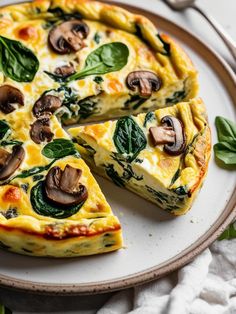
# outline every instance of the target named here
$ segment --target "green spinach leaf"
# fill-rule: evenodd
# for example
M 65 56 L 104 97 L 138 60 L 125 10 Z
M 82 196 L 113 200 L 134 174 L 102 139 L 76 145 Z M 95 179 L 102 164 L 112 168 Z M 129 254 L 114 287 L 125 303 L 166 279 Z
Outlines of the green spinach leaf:
M 113 138 L 114 143 L 118 152 L 119 153 L 128 157 L 129 162 L 132 162 L 138 155 L 146 146 L 147 145 L 147 141 L 145 136 L 142 130 L 139 126 L 132 118 L 133 117 L 122 117 L 124 118 L 120 118 L 117 122 L 116 127 Z
M 219 141 L 220 142 L 214 145 L 214 151 L 216 158 L 222 161 L 227 165 L 236 165 L 236 124 L 229 120 L 222 117 L 216 117 L 215 123 L 216 123 L 217 132 Z
M 70 155 L 74 155 L 78 152 L 77 151 L 74 145 L 74 144 L 71 140 L 63 139 L 54 139 L 53 141 L 47 144 L 44 147 L 42 151 L 42 154 L 46 157 L 52 159 L 57 159 L 65 157 Z
M 54 205 L 53 203 L 49 202 L 45 194 L 44 187 L 44 181 L 40 181 L 32 188 L 31 193 L 31 198 L 30 196 L 32 206 L 36 213 L 40 214 L 39 215 L 61 219 L 67 218 L 77 213 L 84 203 L 84 201 L 77 205 L 66 207 Z
M 225 118 L 218 116 L 217 116 L 215 120 L 216 127 L 217 129 L 218 139 L 221 143 L 222 142 L 230 140 L 236 140 L 236 124 L 229 120 Z
M 164 40 L 159 33 L 157 36 L 161 42 L 162 42 L 163 46 L 165 52 L 162 52 L 163 55 L 170 56 L 171 54 L 171 45 Z
M 118 186 L 120 187 L 124 187 L 125 186 L 125 182 L 124 179 L 119 176 L 118 172 L 114 169 L 114 165 L 112 164 L 110 164 L 106 166 L 106 173 L 109 178 L 110 176 L 110 178 L 113 182 L 114 183 Z
M 35 75 L 38 70 L 39 66 L 39 62 L 37 58 L 33 52 L 22 44 L 21 42 L 4 37 L 0 35 L 0 69 L 4 74 L 6 76 L 17 82 L 30 82 L 34 79 Z
M 174 94 L 170 97 L 166 99 L 166 104 L 175 104 L 181 101 L 186 97 L 186 92 L 184 88 L 183 90 L 174 92 Z
M 19 145 L 23 145 L 23 142 L 16 140 L 5 140 L 3 141 L 2 141 L 0 145 L 3 146 L 8 146 Z
M 32 176 L 33 176 L 49 169 L 53 164 L 54 162 L 55 164 L 56 159 L 55 159 L 47 165 L 46 166 L 42 166 L 34 167 L 30 169 L 22 171 L 22 173 L 14 177 L 11 181 L 17 178 L 26 178 Z
M 97 32 L 96 32 L 93 39 L 94 39 L 94 41 L 98 44 L 100 44 L 101 39 L 101 35 Z
M 230 240 L 236 238 L 236 230 L 234 226 L 234 223 L 230 224 L 227 228 L 221 235 L 218 239 L 219 241 L 224 240 Z
M 88 76 L 93 75 L 105 74 L 108 73 L 118 71 L 124 67 L 128 63 L 129 51 L 128 47 L 124 44 L 120 42 L 112 42 L 114 43 L 105 44 L 101 46 L 94 51 L 89 54 L 85 62 L 85 67 L 80 72 L 73 74 L 66 79 L 67 82 L 82 79 Z
M 214 145 L 214 149 L 215 155 L 218 159 L 222 161 L 226 164 L 228 165 L 232 165 L 236 164 L 236 140 L 230 140 L 232 141 L 225 142 L 221 142 Z
M 124 104 L 125 107 L 124 110 L 127 110 L 132 109 L 129 107 L 132 107 L 133 110 L 136 110 L 149 99 L 145 98 L 144 98 L 138 95 L 132 95 L 131 94 L 130 99 L 127 100 Z
M 155 119 L 155 115 L 154 112 L 148 112 L 145 117 L 144 123 L 143 126 L 146 127 L 148 123 L 154 120 Z
M 1 141 L 10 130 L 10 126 L 8 125 L 6 121 L 2 120 L 0 120 L 0 139 Z

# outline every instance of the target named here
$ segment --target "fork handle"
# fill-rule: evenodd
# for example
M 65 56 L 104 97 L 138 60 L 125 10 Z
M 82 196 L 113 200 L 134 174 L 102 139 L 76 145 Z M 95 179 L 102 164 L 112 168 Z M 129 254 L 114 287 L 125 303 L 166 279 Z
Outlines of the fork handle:
M 190 7 L 194 9 L 197 11 L 203 16 L 207 19 L 207 20 L 212 26 L 216 31 L 222 39 L 228 48 L 234 58 L 235 62 L 236 60 L 236 43 L 224 29 L 216 20 L 205 12 L 199 7 L 195 5 L 193 5 Z

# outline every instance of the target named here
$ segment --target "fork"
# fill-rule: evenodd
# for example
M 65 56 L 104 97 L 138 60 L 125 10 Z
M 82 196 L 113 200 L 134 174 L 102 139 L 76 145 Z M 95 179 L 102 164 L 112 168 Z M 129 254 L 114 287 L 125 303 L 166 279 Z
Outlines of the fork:
M 164 0 L 165 3 L 172 9 L 176 11 L 182 11 L 188 8 L 190 8 L 194 9 L 200 13 L 201 15 L 205 17 L 208 22 L 209 22 L 219 35 L 222 39 L 228 48 L 234 58 L 235 62 L 236 60 L 236 43 L 223 28 L 214 18 L 210 16 L 195 4 L 195 0 Z

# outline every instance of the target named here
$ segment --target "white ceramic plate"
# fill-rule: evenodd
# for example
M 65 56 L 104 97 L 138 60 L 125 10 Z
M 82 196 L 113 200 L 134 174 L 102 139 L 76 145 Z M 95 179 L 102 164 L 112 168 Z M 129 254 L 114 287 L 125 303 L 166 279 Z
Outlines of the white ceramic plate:
M 212 157 L 209 169 L 209 174 L 201 191 L 191 210 L 187 215 L 177 218 L 170 217 L 155 206 L 133 194 L 117 187 L 105 180 L 97 178 L 104 193 L 113 210 L 121 220 L 126 248 L 114 253 L 84 258 L 65 259 L 61 260 L 27 257 L 0 251 L 0 284 L 5 286 L 50 293 L 75 294 L 103 292 L 123 288 L 148 281 L 161 276 L 185 264 L 214 240 L 226 226 L 235 216 L 235 196 L 236 179 L 235 172 L 226 171 L 218 167 Z M 142 12 L 158 23 L 159 27 L 168 32 L 182 44 L 199 70 L 201 88 L 200 93 L 207 106 L 210 124 L 212 128 L 213 143 L 217 142 L 214 121 L 217 114 L 235 120 L 236 94 L 235 96 L 236 82 L 233 74 L 223 61 L 197 39 L 171 22 L 147 12 Z

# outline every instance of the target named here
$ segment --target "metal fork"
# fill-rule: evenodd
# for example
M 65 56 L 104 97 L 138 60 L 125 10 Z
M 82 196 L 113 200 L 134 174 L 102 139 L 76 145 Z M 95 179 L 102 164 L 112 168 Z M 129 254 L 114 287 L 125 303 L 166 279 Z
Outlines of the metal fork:
M 194 9 L 200 13 L 201 15 L 205 17 L 208 22 L 209 22 L 219 35 L 222 39 L 228 48 L 235 60 L 236 62 L 236 43 L 223 28 L 214 18 L 210 16 L 195 4 L 195 0 L 164 0 L 165 3 L 172 9 L 176 11 L 181 11 L 190 8 Z

